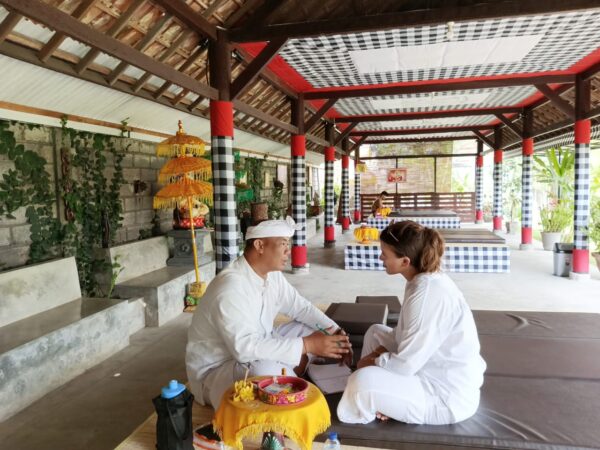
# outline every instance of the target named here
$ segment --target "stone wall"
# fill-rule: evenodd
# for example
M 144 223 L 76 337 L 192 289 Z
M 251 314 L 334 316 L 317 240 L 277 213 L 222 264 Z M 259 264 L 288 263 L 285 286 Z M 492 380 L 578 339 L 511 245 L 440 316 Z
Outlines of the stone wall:
M 162 211 L 156 214 L 152 207 L 153 196 L 159 188 L 157 181 L 158 171 L 166 160 L 155 156 L 155 143 L 127 138 L 114 137 L 112 139 L 116 148 L 126 152 L 122 164 L 125 183 L 121 188 L 120 195 L 123 205 L 123 215 L 122 226 L 117 232 L 117 244 L 138 239 L 141 233 L 148 236 L 158 232 L 167 232 L 171 227 L 172 211 Z M 50 176 L 53 188 L 57 193 L 55 213 L 64 218 L 62 200 L 58 201 L 58 187 L 57 178 L 61 172 L 59 154 L 62 130 L 58 128 L 43 126 L 31 127 L 25 124 L 18 123 L 10 125 L 10 130 L 14 133 L 18 144 L 23 144 L 25 149 L 34 151 L 47 160 L 46 169 Z M 29 228 L 23 207 L 13 213 L 16 219 L 0 218 L 0 270 L 24 265 L 28 259 L 29 245 Z M 6 155 L 0 155 L 0 177 L 14 166 Z M 111 153 L 106 153 L 107 163 L 105 174 L 110 180 L 114 171 L 114 161 Z M 142 188 L 135 192 L 135 185 Z

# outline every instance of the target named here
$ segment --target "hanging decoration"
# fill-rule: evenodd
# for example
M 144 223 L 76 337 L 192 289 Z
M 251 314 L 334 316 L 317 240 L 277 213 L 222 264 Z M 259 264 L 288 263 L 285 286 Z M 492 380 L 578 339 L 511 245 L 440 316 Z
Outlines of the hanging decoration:
M 167 184 L 155 194 L 153 205 L 155 209 L 168 209 L 184 207 L 188 212 L 192 243 L 195 277 L 195 282 L 191 284 L 189 295 L 195 299 L 201 298 L 206 289 L 206 283 L 200 280 L 195 233 L 195 221 L 194 214 L 196 203 L 200 202 L 211 205 L 213 200 L 213 185 L 207 181 L 211 176 L 211 162 L 205 159 L 196 157 L 191 155 L 202 156 L 205 152 L 205 144 L 203 140 L 197 137 L 185 134 L 183 130 L 182 121 L 178 122 L 179 129 L 176 135 L 160 143 L 157 147 L 157 156 L 175 156 L 175 158 L 167 162 L 159 172 L 159 182 Z

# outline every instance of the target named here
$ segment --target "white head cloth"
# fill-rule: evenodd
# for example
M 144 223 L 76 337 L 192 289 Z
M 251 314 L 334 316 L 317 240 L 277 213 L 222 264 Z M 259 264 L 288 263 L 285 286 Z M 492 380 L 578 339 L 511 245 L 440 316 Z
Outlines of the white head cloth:
M 246 240 L 252 239 L 274 237 L 291 237 L 299 227 L 295 222 L 293 218 L 288 215 L 285 220 L 268 220 L 261 222 L 255 226 L 248 227 L 245 237 Z

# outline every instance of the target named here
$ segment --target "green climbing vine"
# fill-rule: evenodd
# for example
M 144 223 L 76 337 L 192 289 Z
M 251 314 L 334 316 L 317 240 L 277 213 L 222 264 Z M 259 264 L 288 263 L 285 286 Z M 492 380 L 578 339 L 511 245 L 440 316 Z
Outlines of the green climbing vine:
M 120 188 L 124 183 L 122 164 L 124 152 L 117 150 L 114 144 L 114 138 L 104 135 L 81 132 L 68 128 L 63 120 L 63 132 L 61 156 L 63 170 L 62 191 L 68 223 L 68 235 L 64 242 L 76 257 L 82 291 L 87 295 L 103 295 L 95 275 L 111 269 L 110 264 L 98 253 L 98 249 L 108 246 L 115 241 L 116 231 L 119 227 L 122 219 L 122 204 L 119 196 Z M 113 155 L 114 165 L 112 170 L 107 169 L 107 154 Z
M 263 164 L 263 160 L 255 158 L 248 157 L 245 161 L 245 169 L 247 172 L 247 185 L 252 188 L 254 196 L 254 201 L 256 202 L 260 201 L 260 195 L 264 182 Z
M 61 223 L 54 215 L 53 209 L 55 198 L 50 177 L 45 167 L 47 160 L 35 152 L 25 149 L 22 144 L 17 144 L 14 134 L 10 129 L 10 123 L 6 121 L 0 121 L 0 155 L 7 155 L 8 159 L 13 162 L 14 166 L 2 175 L 0 183 L 0 216 L 15 220 L 13 213 L 22 207 L 26 207 L 25 215 L 30 225 L 30 245 L 29 262 L 34 263 L 58 257 L 63 256 L 62 242 L 65 230 Z

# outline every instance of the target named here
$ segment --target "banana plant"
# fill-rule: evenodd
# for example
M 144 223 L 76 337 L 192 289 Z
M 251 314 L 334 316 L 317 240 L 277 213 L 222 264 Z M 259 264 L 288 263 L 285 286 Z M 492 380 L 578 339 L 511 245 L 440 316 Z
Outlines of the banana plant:
M 534 159 L 536 166 L 536 175 L 537 181 L 549 185 L 551 189 L 551 193 L 555 194 L 560 200 L 562 197 L 569 196 L 573 192 L 574 168 L 575 155 L 573 151 L 568 148 L 551 148 L 546 151 L 543 157 L 534 155 Z

